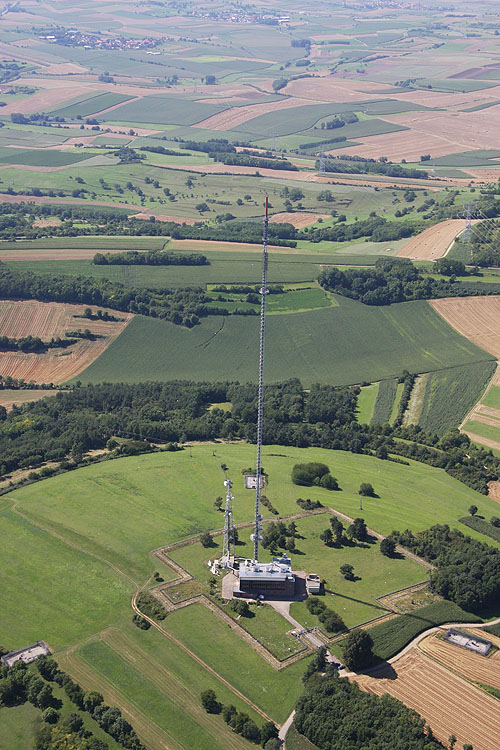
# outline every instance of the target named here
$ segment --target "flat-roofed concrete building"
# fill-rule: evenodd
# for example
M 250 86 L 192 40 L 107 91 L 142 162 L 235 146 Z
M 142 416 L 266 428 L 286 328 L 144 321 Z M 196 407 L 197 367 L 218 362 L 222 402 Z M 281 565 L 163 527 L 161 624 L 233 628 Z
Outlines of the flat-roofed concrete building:
M 42 641 L 41 641 L 24 648 L 10 652 L 1 657 L 1 661 L 9 667 L 21 659 L 26 665 L 36 660 L 40 655 L 50 655 L 50 650 L 46 644 Z
M 279 558 L 275 557 L 271 563 L 263 563 L 248 559 L 240 561 L 239 568 L 236 572 L 237 578 L 237 584 L 233 591 L 233 595 L 248 598 L 262 595 L 267 598 L 293 598 L 295 593 L 295 577 L 292 571 L 291 559 L 285 555 Z

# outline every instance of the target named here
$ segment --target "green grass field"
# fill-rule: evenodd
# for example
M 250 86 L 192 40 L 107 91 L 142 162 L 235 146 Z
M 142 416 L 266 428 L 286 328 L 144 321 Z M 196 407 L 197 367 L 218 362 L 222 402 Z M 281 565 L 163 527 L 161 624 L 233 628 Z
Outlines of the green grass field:
M 498 427 L 474 420 L 468 420 L 462 429 L 466 432 L 470 432 L 488 440 L 491 440 L 500 443 L 500 419 L 498 422 Z
M 277 672 L 259 655 L 253 651 L 236 635 L 232 636 L 227 626 L 201 605 L 195 604 L 188 608 L 181 609 L 168 616 L 164 623 L 165 629 L 197 654 L 208 664 L 215 669 L 277 721 L 284 721 L 291 711 L 302 690 L 300 677 L 306 667 L 303 661 L 289 667 L 283 671 Z M 206 638 L 209 631 L 210 637 Z
M 389 421 L 394 407 L 396 393 L 398 384 L 395 378 L 380 381 L 371 421 L 375 424 L 384 424 Z
M 26 703 L 18 706 L 0 708 L 0 750 L 32 750 L 37 729 L 41 723 L 41 712 L 30 703 Z
M 255 459 L 253 445 L 216 445 L 197 446 L 183 452 L 154 454 L 99 463 L 21 488 L 3 498 L 6 508 L 12 501 L 25 516 L 84 551 L 80 552 L 4 509 L 1 517 L 5 542 L 1 557 L 4 605 L 0 617 L 0 643 L 4 642 L 12 620 L 17 619 L 20 642 L 44 637 L 55 645 L 73 642 L 113 622 L 129 610 L 130 584 L 83 552 L 91 553 L 109 562 L 140 585 L 155 570 L 160 570 L 158 561 L 149 554 L 151 550 L 207 529 L 221 528 L 222 516 L 213 507 L 213 501 L 222 489 L 221 461 L 227 464 L 234 478 Z M 472 503 L 486 519 L 496 514 L 497 504 L 466 487 L 442 471 L 412 461 L 408 467 L 367 456 L 319 449 L 265 447 L 262 460 L 270 478 L 266 494 L 282 516 L 297 513 L 296 499 L 305 492 L 291 483 L 290 472 L 295 461 L 324 460 L 338 479 L 342 492 L 329 492 L 323 489 L 306 490 L 307 495 L 354 517 L 360 515 L 358 489 L 362 481 L 371 482 L 380 498 L 363 499 L 363 515 L 370 526 L 385 534 L 394 528 L 420 530 L 436 523 L 457 524 Z M 242 489 L 243 482 L 235 479 L 235 521 L 242 522 L 252 518 L 253 496 Z M 20 613 L 38 611 L 37 619 L 22 617 Z M 20 549 L 30 549 L 31 554 L 19 556 Z M 188 568 L 190 559 L 182 557 Z M 109 519 L 121 519 L 112 524 Z
M 121 619 L 129 614 L 129 600 L 133 590 L 131 583 L 111 570 L 106 564 L 89 556 L 8 510 L 0 513 L 0 525 L 3 542 L 0 579 L 3 605 L 0 612 L 0 643 L 9 645 L 14 649 L 41 639 L 46 640 L 52 648 L 60 648 L 76 642 Z
M 375 404 L 378 394 L 380 383 L 375 383 L 368 386 L 363 387 L 358 397 L 357 404 L 358 414 L 357 419 L 360 424 L 370 424 L 373 414 Z
M 58 151 L 54 149 L 50 150 L 7 149 L 3 149 L 0 158 L 0 163 L 5 164 L 27 165 L 31 166 L 52 167 L 68 166 L 88 159 L 94 154 L 78 151 Z
M 421 414 L 418 423 L 424 430 L 442 435 L 449 429 L 458 427 L 468 412 L 479 400 L 486 386 L 496 369 L 496 362 L 480 362 L 473 364 L 432 373 L 427 380 Z
M 500 410 L 500 386 L 492 385 L 482 400 L 482 404 L 489 407 Z
M 54 116 L 58 116 L 73 120 L 79 116 L 85 117 L 102 111 L 110 107 L 130 101 L 132 97 L 116 93 L 103 93 L 88 98 L 76 103 L 68 105 L 51 113 Z
M 404 369 L 414 372 L 433 371 L 456 365 L 493 359 L 448 327 L 426 301 L 397 304 L 385 307 L 371 307 L 337 296 L 338 306 L 291 315 L 271 315 L 267 320 L 267 337 L 266 380 L 272 382 L 298 376 L 306 386 L 314 382 L 344 384 L 374 381 L 399 375 Z M 253 343 L 258 341 L 258 317 L 209 317 L 191 330 L 158 320 L 137 316 L 114 343 L 88 368 L 77 377 L 83 382 L 120 381 L 138 382 L 145 379 L 160 379 L 191 378 L 194 371 L 202 380 L 231 379 L 245 382 L 257 378 Z

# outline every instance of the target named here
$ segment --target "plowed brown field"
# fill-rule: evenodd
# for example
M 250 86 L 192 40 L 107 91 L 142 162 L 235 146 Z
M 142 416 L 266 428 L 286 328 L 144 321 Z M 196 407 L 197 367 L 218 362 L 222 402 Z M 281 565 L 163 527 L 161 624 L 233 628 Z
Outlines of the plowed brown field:
M 496 651 L 491 656 L 486 657 L 442 640 L 436 633 L 421 641 L 419 648 L 426 654 L 439 661 L 442 665 L 451 669 L 469 680 L 479 682 L 500 689 L 500 651 Z M 500 639 L 479 629 L 466 629 L 469 633 L 491 641 L 496 646 L 500 649 Z
M 398 256 L 420 260 L 435 260 L 444 256 L 459 233 L 464 230 L 467 224 L 466 219 L 452 219 L 440 223 L 426 229 L 413 238 L 400 250 L 395 254 Z
M 35 301 L 0 301 L 0 335 L 15 338 L 21 338 L 29 335 L 36 336 L 46 341 L 58 336 L 64 337 L 66 331 L 78 329 L 90 329 L 92 333 L 102 336 L 94 341 L 83 339 L 68 349 L 51 349 L 45 354 L 26 354 L 19 352 L 8 352 L 0 353 L 0 374 L 35 382 L 60 384 L 73 377 L 91 364 L 124 329 L 134 315 L 113 311 L 108 312 L 124 320 L 119 322 L 95 321 L 73 317 L 82 314 L 87 305 L 73 305 L 58 303 L 46 303 Z
M 415 647 L 392 666 L 385 664 L 368 675 L 359 675 L 354 678 L 363 689 L 380 696 L 387 693 L 395 697 L 420 714 L 431 727 L 436 737 L 445 743 L 452 733 L 458 738 L 457 747 L 470 742 L 476 750 L 498 750 L 498 739 L 500 735 L 500 705 L 498 701 L 481 690 L 434 661 Z

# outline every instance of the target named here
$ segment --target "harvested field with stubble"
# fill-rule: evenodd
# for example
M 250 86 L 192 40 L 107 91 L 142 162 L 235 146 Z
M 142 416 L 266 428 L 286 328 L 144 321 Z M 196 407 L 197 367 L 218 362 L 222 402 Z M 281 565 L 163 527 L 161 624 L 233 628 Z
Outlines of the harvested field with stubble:
M 498 700 L 482 691 L 432 659 L 418 648 L 414 648 L 393 665 L 385 663 L 368 675 L 359 675 L 354 678 L 362 689 L 380 696 L 387 693 L 402 701 L 406 705 L 419 713 L 431 727 L 436 737 L 446 744 L 452 733 L 458 738 L 458 747 L 470 742 L 476 750 L 495 750 L 495 737 L 500 737 L 500 713 Z M 462 649 L 456 649 L 462 654 Z
M 500 296 L 490 296 L 486 297 L 450 298 L 431 300 L 430 304 L 434 309 L 446 322 L 473 343 L 496 357 L 500 357 Z
M 442 257 L 447 253 L 457 236 L 465 229 L 467 222 L 465 219 L 449 219 L 426 229 L 413 238 L 400 250 L 395 254 L 398 256 L 418 260 L 435 260 Z
M 0 352 L 0 372 L 4 377 L 9 376 L 39 383 L 49 383 L 60 384 L 77 375 L 91 364 L 116 339 L 133 317 L 130 313 L 108 312 L 123 320 L 117 321 L 90 320 L 80 317 L 87 305 L 74 305 L 59 303 L 46 303 L 35 301 L 0 301 L 0 335 L 15 338 L 21 338 L 29 335 L 39 337 L 45 342 L 56 336 L 64 337 L 67 330 L 86 329 L 101 337 L 94 340 L 82 339 L 68 349 L 53 349 L 41 354 L 27 354 L 20 352 Z
M 230 130 L 255 118 L 269 113 L 274 111 L 307 105 L 322 103 L 315 100 L 294 98 L 290 98 L 279 101 L 235 107 L 213 115 L 195 124 L 196 127 L 217 130 Z
M 320 214 L 309 212 L 282 212 L 273 215 L 270 219 L 270 223 L 287 223 L 292 224 L 295 228 L 300 229 L 316 223 L 320 219 L 324 220 L 331 217 L 327 214 Z
M 481 655 L 443 640 L 438 634 L 433 634 L 419 643 L 419 648 L 426 654 L 444 666 L 453 670 L 472 682 L 479 682 L 500 690 L 500 650 L 496 651 L 487 657 Z M 479 628 L 465 631 L 473 635 L 491 641 L 496 647 L 500 649 L 500 638 Z

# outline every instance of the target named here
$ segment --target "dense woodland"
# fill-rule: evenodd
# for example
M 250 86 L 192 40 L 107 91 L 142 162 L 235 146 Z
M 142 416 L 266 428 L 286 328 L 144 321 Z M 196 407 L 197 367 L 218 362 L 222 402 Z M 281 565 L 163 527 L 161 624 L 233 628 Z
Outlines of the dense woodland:
M 135 440 L 134 450 L 151 450 L 150 442 L 169 443 L 226 438 L 242 438 L 250 442 L 256 442 L 257 404 L 257 386 L 231 383 L 200 383 L 173 381 L 168 383 L 108 384 L 75 388 L 68 392 L 59 391 L 56 397 L 16 407 L 9 413 L 0 408 L 0 476 L 19 468 L 38 467 L 46 460 L 61 461 L 63 469 L 75 467 L 87 451 L 105 446 L 114 435 Z M 453 431 L 441 437 L 424 433 L 419 427 L 360 425 L 356 420 L 356 396 L 359 389 L 314 385 L 306 394 L 299 380 L 295 379 L 265 388 L 264 443 L 303 447 L 314 446 L 374 455 L 381 459 L 402 460 L 407 457 L 444 469 L 451 475 L 486 495 L 489 481 L 500 477 L 500 460 L 491 453 L 472 444 L 467 436 Z M 208 406 L 222 402 L 232 402 L 231 412 Z
M 500 550 L 466 536 L 460 531 L 452 530 L 446 525 L 436 525 L 429 529 L 415 534 L 408 530 L 401 532 L 393 532 L 391 536 L 398 543 L 437 566 L 437 570 L 431 573 L 431 588 L 442 596 L 454 602 L 467 611 L 479 612 L 498 603 L 500 595 Z
M 388 694 L 381 697 L 361 691 L 356 683 L 337 676 L 336 671 L 326 666 L 327 671 L 325 677 L 317 672 L 310 676 L 306 684 L 306 692 L 297 702 L 294 724 L 297 730 L 321 750 L 410 750 L 438 750 L 444 747 L 432 735 L 421 716 Z
M 500 266 L 500 226 L 498 222 L 490 223 L 480 223 L 473 226 L 470 240 L 471 262 L 480 267 Z
M 478 289 L 471 285 L 465 286 L 448 278 L 436 279 L 424 274 L 409 260 L 401 258 L 379 258 L 373 268 L 351 268 L 344 271 L 332 266 L 320 274 L 319 283 L 325 289 L 362 302 L 368 305 L 385 305 L 404 301 L 459 296 L 472 296 L 491 293 L 491 290 Z

